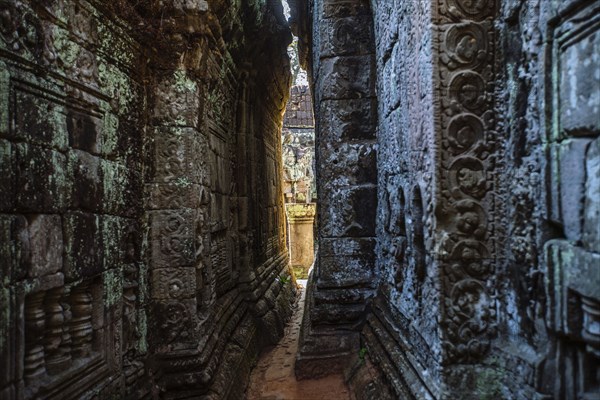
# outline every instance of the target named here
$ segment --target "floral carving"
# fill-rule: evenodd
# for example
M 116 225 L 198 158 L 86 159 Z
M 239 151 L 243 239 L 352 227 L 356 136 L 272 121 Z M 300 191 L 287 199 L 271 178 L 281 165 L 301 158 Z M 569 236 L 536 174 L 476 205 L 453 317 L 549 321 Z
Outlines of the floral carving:
M 165 339 L 164 342 L 169 344 L 174 342 L 177 338 L 186 338 L 189 334 L 187 329 L 190 322 L 190 316 L 184 303 L 173 301 L 166 303 L 161 303 L 162 312 L 161 314 L 165 316 L 161 321 L 160 328 L 162 332 L 162 337 Z
M 446 32 L 444 40 L 445 47 L 447 51 L 441 55 L 441 60 L 447 65 L 450 70 L 454 70 L 458 68 L 465 68 L 476 69 L 486 62 L 488 55 L 488 37 L 486 32 L 481 24 L 473 23 L 462 23 L 451 26 Z
M 454 75 L 451 79 L 448 91 L 448 95 L 452 102 L 454 108 L 462 107 L 471 111 L 480 111 L 485 104 L 486 99 L 485 82 L 480 74 L 470 71 L 464 71 Z
M 486 175 L 483 163 L 478 159 L 471 157 L 463 157 L 457 159 L 451 166 L 449 174 L 449 182 L 452 189 L 451 194 L 456 198 L 461 198 L 465 195 L 470 196 L 477 199 L 481 199 L 485 195 L 487 186 Z
M 493 207 L 490 195 L 493 191 L 493 154 L 495 144 L 492 140 L 494 119 L 492 111 L 494 35 L 493 25 L 489 19 L 494 12 L 494 0 L 440 0 L 439 15 L 442 21 L 456 21 L 441 28 L 439 56 L 442 65 L 440 71 L 440 98 L 448 100 L 443 101 L 440 126 L 443 144 L 441 158 L 443 164 L 441 212 L 451 217 L 439 219 L 446 232 L 442 245 L 445 262 L 443 279 L 444 315 L 441 323 L 444 328 L 444 362 L 473 363 L 486 354 L 495 331 L 495 299 L 488 289 L 493 286 L 494 272 L 493 267 L 494 247 L 488 213 Z
M 448 141 L 451 149 L 455 154 L 459 154 L 471 149 L 474 145 L 482 140 L 484 136 L 484 126 L 480 119 L 471 114 L 462 114 L 453 118 L 450 122 L 448 130 Z

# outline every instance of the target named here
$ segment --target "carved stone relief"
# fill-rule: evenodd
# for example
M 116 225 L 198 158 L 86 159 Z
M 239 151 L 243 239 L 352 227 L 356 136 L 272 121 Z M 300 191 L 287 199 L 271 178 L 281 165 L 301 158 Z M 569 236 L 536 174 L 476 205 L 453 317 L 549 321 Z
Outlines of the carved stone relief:
M 441 63 L 439 72 L 440 96 L 444 100 L 441 110 L 441 180 L 442 196 L 440 200 L 441 228 L 445 230 L 442 274 L 445 310 L 442 325 L 447 329 L 444 340 L 445 362 L 474 362 L 485 355 L 495 334 L 495 305 L 493 287 L 494 234 L 489 229 L 488 221 L 493 210 L 493 161 L 494 131 L 492 107 L 494 56 L 494 29 L 491 23 L 496 3 L 492 0 L 476 2 L 454 1 L 439 1 L 440 37 L 439 59 Z M 465 22 L 453 23 L 455 18 Z

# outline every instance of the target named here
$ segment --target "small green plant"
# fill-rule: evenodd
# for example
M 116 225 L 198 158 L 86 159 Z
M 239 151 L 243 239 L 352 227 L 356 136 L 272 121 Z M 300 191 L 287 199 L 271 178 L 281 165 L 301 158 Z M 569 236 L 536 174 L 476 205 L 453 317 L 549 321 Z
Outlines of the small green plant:
M 285 284 L 290 281 L 290 277 L 284 276 L 280 276 L 279 275 L 278 280 L 284 284 Z
M 361 363 L 365 361 L 365 357 L 368 351 L 366 347 L 362 347 L 359 351 L 358 354 L 359 360 L 360 358 Z

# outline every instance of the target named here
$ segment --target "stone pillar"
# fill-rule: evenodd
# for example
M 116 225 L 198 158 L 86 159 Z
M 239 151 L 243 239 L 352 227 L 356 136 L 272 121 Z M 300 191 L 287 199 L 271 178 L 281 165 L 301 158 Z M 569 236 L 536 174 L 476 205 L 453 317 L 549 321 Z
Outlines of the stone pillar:
M 319 249 L 316 256 L 315 266 L 308 283 L 305 319 L 302 330 L 300 347 L 296 365 L 296 373 L 299 378 L 317 377 L 340 371 L 350 357 L 359 351 L 358 327 L 364 315 L 366 302 L 374 293 L 375 216 L 377 207 L 376 126 L 377 103 L 375 93 L 375 66 L 371 8 L 368 1 L 360 0 L 341 2 L 330 0 L 314 0 L 312 4 L 314 17 L 312 77 L 315 109 L 316 181 L 318 202 Z
M 308 271 L 314 261 L 314 220 L 316 209 L 316 204 L 312 203 L 286 204 L 286 213 L 289 226 L 290 262 L 295 271 L 301 271 L 299 278 L 303 278 L 308 275 Z

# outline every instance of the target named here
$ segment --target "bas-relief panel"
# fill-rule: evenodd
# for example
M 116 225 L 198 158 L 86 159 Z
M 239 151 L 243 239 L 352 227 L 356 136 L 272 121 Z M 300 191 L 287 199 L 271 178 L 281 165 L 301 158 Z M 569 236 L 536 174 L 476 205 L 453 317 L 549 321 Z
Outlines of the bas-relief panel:
M 472 363 L 485 356 L 495 334 L 496 312 L 494 281 L 495 233 L 491 222 L 494 211 L 494 155 L 496 137 L 493 106 L 495 55 L 495 31 L 493 23 L 497 5 L 495 1 L 471 2 L 456 0 L 438 2 L 436 20 L 440 23 L 438 27 L 439 53 L 438 77 L 440 86 L 438 94 L 439 98 L 439 163 L 440 173 L 436 215 L 439 232 L 439 261 L 441 265 L 443 304 L 442 318 L 444 363 Z

